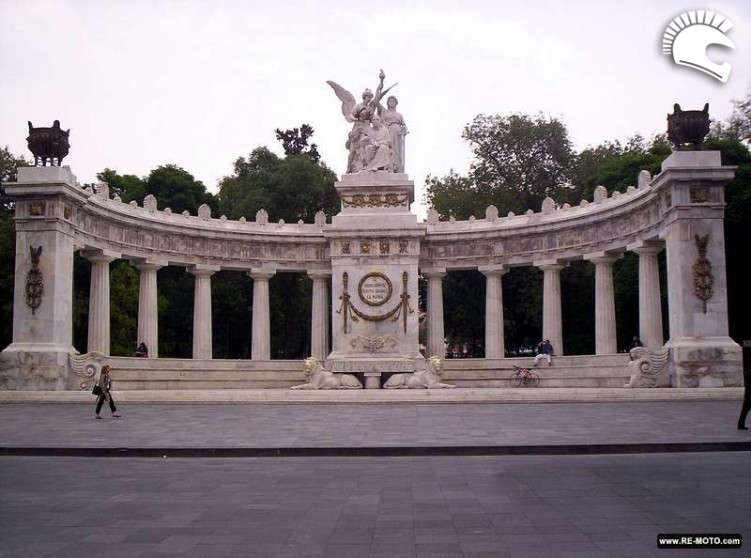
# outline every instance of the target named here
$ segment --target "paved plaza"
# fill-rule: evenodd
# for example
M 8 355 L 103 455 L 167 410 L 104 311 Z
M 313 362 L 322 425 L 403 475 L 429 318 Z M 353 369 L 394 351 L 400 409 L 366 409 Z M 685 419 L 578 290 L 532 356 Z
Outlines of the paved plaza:
M 751 434 L 735 428 L 740 401 L 665 401 L 661 402 L 575 403 L 340 405 L 205 404 L 183 405 L 121 403 L 121 419 L 94 420 L 92 404 L 72 403 L 0 404 L 0 557 L 344 557 L 542 557 L 747 556 L 751 538 Z M 711 534 L 732 533 L 743 535 L 743 548 L 734 550 L 658 550 L 657 533 Z

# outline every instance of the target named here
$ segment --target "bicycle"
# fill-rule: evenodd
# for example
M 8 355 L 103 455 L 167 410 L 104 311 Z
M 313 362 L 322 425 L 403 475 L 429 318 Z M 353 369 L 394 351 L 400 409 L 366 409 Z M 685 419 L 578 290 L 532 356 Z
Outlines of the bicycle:
M 530 386 L 535 387 L 539 386 L 540 379 L 539 375 L 527 368 L 524 368 L 514 365 L 515 371 L 509 379 L 509 382 L 512 387 Z

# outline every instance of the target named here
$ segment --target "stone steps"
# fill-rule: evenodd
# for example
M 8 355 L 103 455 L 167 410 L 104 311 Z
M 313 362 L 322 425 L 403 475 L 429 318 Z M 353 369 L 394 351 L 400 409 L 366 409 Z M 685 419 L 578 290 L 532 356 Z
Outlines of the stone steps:
M 123 357 L 112 357 L 108 359 L 114 371 L 113 379 L 119 390 L 202 390 L 225 389 L 285 389 L 305 382 L 301 360 L 275 360 L 267 361 L 233 360 L 151 359 Z M 540 387 L 553 388 L 621 388 L 629 379 L 628 367 L 629 357 L 623 355 L 555 357 L 553 366 L 542 365 L 533 369 L 541 378 Z M 509 379 L 514 370 L 513 366 L 531 367 L 531 359 L 527 358 L 509 359 L 445 359 L 443 380 L 462 388 L 510 388 Z

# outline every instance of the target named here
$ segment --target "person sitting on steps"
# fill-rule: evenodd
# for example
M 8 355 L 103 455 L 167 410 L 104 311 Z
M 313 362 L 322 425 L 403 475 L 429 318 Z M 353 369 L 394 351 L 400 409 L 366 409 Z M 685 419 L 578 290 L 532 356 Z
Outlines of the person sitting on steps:
M 540 342 L 537 346 L 537 353 L 535 357 L 533 366 L 538 366 L 540 360 L 547 359 L 549 366 L 552 366 L 553 346 L 547 338 L 546 340 Z
M 148 350 L 146 344 L 142 341 L 138 346 L 136 350 L 135 355 L 137 357 L 148 357 Z

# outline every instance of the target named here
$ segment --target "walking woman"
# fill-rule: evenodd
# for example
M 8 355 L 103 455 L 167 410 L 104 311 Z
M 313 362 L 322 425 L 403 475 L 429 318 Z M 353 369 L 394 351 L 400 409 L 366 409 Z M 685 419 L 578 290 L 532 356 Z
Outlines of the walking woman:
M 102 419 L 100 412 L 105 400 L 108 402 L 113 417 L 118 418 L 121 416 L 117 412 L 115 404 L 110 391 L 112 383 L 110 376 L 111 367 L 107 365 L 102 366 L 100 377 L 97 383 L 100 389 L 98 396 L 95 414 L 95 419 Z

